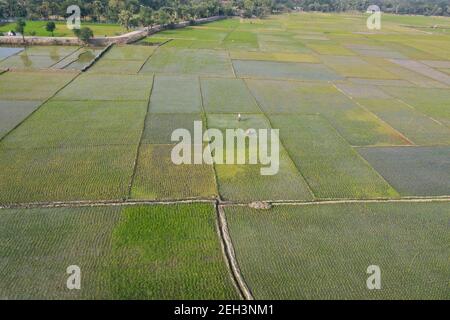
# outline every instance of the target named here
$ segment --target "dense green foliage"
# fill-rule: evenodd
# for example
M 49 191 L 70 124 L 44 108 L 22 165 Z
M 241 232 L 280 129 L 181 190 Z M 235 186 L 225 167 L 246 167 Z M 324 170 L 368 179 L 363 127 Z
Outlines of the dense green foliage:
M 0 18 L 26 17 L 32 19 L 46 19 L 67 16 L 66 9 L 71 5 L 78 5 L 81 9 L 82 17 L 97 21 L 110 21 L 119 22 L 127 28 L 139 25 L 150 26 L 154 24 L 172 24 L 181 19 L 188 20 L 222 14 L 231 15 L 236 14 L 245 17 L 250 17 L 254 16 L 263 17 L 271 13 L 294 9 L 308 11 L 339 12 L 352 10 L 365 11 L 371 5 L 378 5 L 383 12 L 406 14 L 441 15 L 450 15 L 450 6 L 446 0 L 342 0 L 338 1 L 330 0 L 236 0 L 224 2 L 217 0 L 90 0 L 63 1 L 55 0 L 0 0 Z
M 341 0 L 337 1 L 333 0 L 291 0 L 296 6 L 300 6 L 306 11 L 340 12 L 352 10 L 365 11 L 371 5 L 375 5 L 379 6 L 382 12 L 386 12 L 400 14 L 438 15 L 450 15 L 450 7 L 448 1 L 442 0 L 360 0 Z

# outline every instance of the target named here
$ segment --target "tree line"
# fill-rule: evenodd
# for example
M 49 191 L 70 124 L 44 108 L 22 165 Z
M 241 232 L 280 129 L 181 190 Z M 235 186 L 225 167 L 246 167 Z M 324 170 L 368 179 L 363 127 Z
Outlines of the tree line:
M 0 0 L 0 19 L 16 18 L 20 17 L 33 20 L 42 19 L 54 20 L 63 19 L 68 16 L 66 9 L 72 5 L 78 5 L 81 9 L 82 19 L 94 22 L 118 22 L 128 29 L 139 25 L 150 26 L 154 24 L 161 24 L 170 25 L 182 20 L 186 21 L 218 15 L 239 15 L 245 17 L 263 17 L 269 14 L 291 10 L 334 12 L 357 11 L 363 12 L 371 5 L 378 5 L 383 12 L 402 14 L 441 15 L 450 16 L 450 4 L 448 0 Z
M 380 7 L 381 11 L 387 13 L 404 14 L 427 15 L 439 15 L 450 16 L 450 2 L 447 0 L 291 0 L 294 7 L 300 8 L 305 11 L 339 12 L 352 11 L 356 11 L 365 12 L 370 5 L 376 5 Z

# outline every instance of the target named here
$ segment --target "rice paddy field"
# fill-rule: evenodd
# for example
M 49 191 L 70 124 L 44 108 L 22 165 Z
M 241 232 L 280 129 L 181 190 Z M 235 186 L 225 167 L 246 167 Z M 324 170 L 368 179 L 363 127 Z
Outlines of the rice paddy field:
M 114 45 L 91 65 L 103 48 L 59 46 L 0 47 L 0 299 L 239 299 L 244 297 L 237 271 L 255 299 L 449 299 L 450 139 L 450 46 L 450 18 L 384 15 L 381 31 L 367 31 L 365 15 L 345 14 L 295 13 L 271 16 L 263 20 L 233 18 L 157 33 L 133 45 Z M 262 164 L 228 164 L 224 163 L 174 164 L 170 157 L 178 142 L 171 134 L 181 127 L 193 138 L 200 123 L 201 130 L 212 129 L 224 134 L 227 128 L 249 133 L 253 129 L 279 129 L 279 169 L 276 175 L 261 175 Z M 82 273 L 82 290 L 68 290 L 66 267 L 78 264 Z M 366 285 L 368 266 L 377 265 L 381 270 L 381 290 L 369 290 Z M 209 153 L 215 141 L 207 135 L 189 151 L 193 159 Z M 95 34 L 116 34 L 118 26 L 105 26 Z M 253 146 L 246 142 L 232 150 L 250 152 Z

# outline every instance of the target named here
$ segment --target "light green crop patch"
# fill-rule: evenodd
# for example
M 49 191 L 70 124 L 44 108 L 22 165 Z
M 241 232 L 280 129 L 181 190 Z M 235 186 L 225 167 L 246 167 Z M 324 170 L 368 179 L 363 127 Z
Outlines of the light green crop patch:
M 149 98 L 153 80 L 153 76 L 149 75 L 129 75 L 107 74 L 100 74 L 88 73 L 80 76 L 72 83 L 57 94 L 54 99 L 57 100 L 108 100 L 113 101 L 136 100 L 141 100 L 148 101 Z
M 18 128 L 11 133 L 2 143 L 5 148 L 50 148 L 103 145 L 138 145 L 143 127 L 145 115 L 147 110 L 147 102 L 143 101 L 116 102 L 111 101 L 50 101 L 43 106 Z
M 233 60 L 234 69 L 238 77 L 249 78 L 277 79 L 294 80 L 329 81 L 342 79 L 342 77 L 324 65 L 320 64 L 283 62 L 267 61 L 235 60 Z
M 66 148 L 54 149 L 50 148 L 40 149 L 11 149 L 1 148 L 0 157 L 0 204 L 59 201 L 98 200 L 112 199 L 119 200 L 126 198 L 135 160 L 138 145 L 133 146 L 121 146 Z
M 269 61 L 292 62 L 302 62 L 317 63 L 320 61 L 317 57 L 310 54 L 295 53 L 283 52 L 273 52 L 251 51 L 231 51 L 230 54 L 231 58 L 235 60 L 254 60 Z
M 236 164 L 221 164 L 215 165 L 216 170 L 220 194 L 223 200 L 238 201 L 254 201 L 258 200 L 262 201 L 279 200 L 312 200 L 313 196 L 307 184 L 297 169 L 284 148 L 280 147 L 279 162 L 279 170 L 277 174 L 273 175 L 261 175 L 261 168 L 268 167 L 260 164 L 251 165 L 253 164 L 240 165 Z
M 314 51 L 309 48 L 302 42 L 298 40 L 292 39 L 287 39 L 283 41 L 277 40 L 264 40 L 259 37 L 259 47 L 261 51 L 268 52 L 294 53 L 303 54 L 310 54 Z
M 276 206 L 269 210 L 257 210 L 246 207 L 231 207 L 225 208 L 228 224 L 236 255 L 242 274 L 256 299 L 418 299 L 448 299 L 448 255 L 447 244 L 450 240 L 448 229 L 450 206 L 448 202 L 434 203 L 387 203 L 308 205 L 296 206 Z M 368 290 L 366 282 L 370 275 L 366 271 L 371 264 L 379 266 L 381 273 L 381 290 Z
M 252 32 L 240 31 L 233 31 L 227 35 L 223 42 L 223 46 L 228 49 L 246 49 L 251 50 L 258 49 L 259 45 L 258 44 L 257 34 Z
M 140 149 L 135 178 L 133 183 L 131 197 L 135 199 L 161 200 L 195 198 L 210 199 L 214 198 L 217 194 L 216 186 L 214 178 L 214 173 L 212 165 L 200 164 L 189 164 L 175 165 L 171 158 L 174 145 L 151 145 L 143 144 Z
M 388 125 L 344 95 L 331 85 L 327 83 L 313 82 L 295 82 L 264 80 L 246 80 L 249 85 L 250 89 L 264 111 L 269 114 L 298 114 L 320 114 L 324 116 L 351 145 L 397 145 L 410 144 L 401 135 Z
M 200 90 L 200 83 L 198 78 L 194 76 L 190 76 L 156 75 L 154 85 L 150 101 L 150 107 L 149 111 L 152 113 L 198 113 L 202 112 L 202 100 Z
M 123 27 L 118 24 L 96 23 L 90 23 L 83 21 L 83 27 L 88 27 L 94 32 L 94 36 L 98 36 L 102 37 L 107 36 L 117 36 L 128 31 Z M 52 33 L 46 30 L 46 25 L 47 21 L 44 20 L 40 21 L 36 21 L 26 20 L 25 35 L 30 36 L 48 37 L 52 36 Z M 66 21 L 55 21 L 56 27 L 54 34 L 55 37 L 74 37 L 73 31 L 67 28 L 67 24 Z M 0 32 L 7 32 L 15 29 L 15 21 L 10 23 L 2 24 L 0 27 Z
M 211 29 L 191 27 L 186 27 L 188 28 L 170 30 L 166 30 L 157 34 L 158 37 L 170 39 L 181 39 L 190 40 L 211 41 L 217 41 L 221 42 L 227 36 L 227 32 L 224 32 L 224 30 L 218 29 Z
M 271 200 L 311 200 L 313 196 L 306 183 L 282 145 L 280 145 L 279 164 L 279 171 L 274 175 L 261 175 L 261 168 L 269 167 L 268 165 L 256 164 L 250 164 L 247 157 L 245 165 L 225 163 L 215 165 L 218 181 L 220 196 L 225 200 L 238 201 Z M 244 114 L 239 122 L 235 115 L 227 114 L 207 114 L 208 127 L 222 130 L 225 138 L 225 129 L 241 129 L 245 131 L 249 129 L 271 129 L 270 124 L 265 116 L 260 114 Z M 250 145 L 246 141 L 245 152 L 246 158 L 250 151 Z M 276 155 L 271 154 L 270 144 L 268 147 L 273 161 Z M 236 146 L 234 152 L 238 151 Z M 224 151 L 224 161 L 226 156 Z
M 196 50 L 186 49 L 164 48 L 162 47 L 154 54 L 144 66 L 141 72 L 144 73 L 152 73 L 157 72 L 162 73 L 191 74 L 227 76 L 232 77 L 233 73 L 228 53 L 224 51 L 212 50 Z
M 328 41 L 312 41 L 308 40 L 310 41 L 305 41 L 307 47 L 311 48 L 313 50 L 317 53 L 323 55 L 332 55 L 347 56 L 351 56 L 356 55 L 355 53 L 341 45 L 337 43 L 331 43 Z
M 355 56 L 330 56 L 323 55 L 321 58 L 324 64 L 331 68 L 343 76 L 348 77 L 370 78 L 373 79 L 399 79 L 399 77 L 377 66 L 372 65 L 360 58 Z
M 0 100 L 44 100 L 49 98 L 70 81 L 77 75 L 77 73 L 67 72 L 62 73 L 52 72 L 8 72 L 0 76 Z
M 203 98 L 205 110 L 206 112 L 217 113 L 228 113 L 232 112 L 237 113 L 257 113 L 261 112 L 254 99 L 251 95 L 246 86 L 244 81 L 240 79 L 212 78 L 205 78 L 201 80 Z
M 357 99 L 361 104 L 407 137 L 413 142 L 419 145 L 450 145 L 450 128 L 447 127 L 435 121 L 426 115 L 395 99 Z
M 375 66 L 385 70 L 390 73 L 395 75 L 396 79 L 403 79 L 408 81 L 418 87 L 429 88 L 447 88 L 446 85 L 430 78 L 398 65 L 389 61 L 385 59 L 369 57 L 363 58 L 369 63 L 375 67 Z
M 269 117 L 274 127 L 280 129 L 281 141 L 313 191 L 318 198 L 348 198 L 352 199 L 359 198 L 384 198 L 399 197 L 398 193 L 356 152 L 348 144 L 324 118 L 319 116 L 297 115 L 270 115 Z
M 382 89 L 391 95 L 400 99 L 416 109 L 418 111 L 433 118 L 449 127 L 450 127 L 450 89 L 417 88 L 384 87 Z

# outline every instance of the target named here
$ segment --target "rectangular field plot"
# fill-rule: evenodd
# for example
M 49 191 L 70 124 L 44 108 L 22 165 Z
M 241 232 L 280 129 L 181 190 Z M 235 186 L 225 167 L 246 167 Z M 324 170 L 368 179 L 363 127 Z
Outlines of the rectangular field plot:
M 284 81 L 246 80 L 252 92 L 265 112 L 271 114 L 315 114 L 319 113 L 328 119 L 330 122 L 347 141 L 352 145 L 395 145 L 410 144 L 398 132 L 372 114 L 353 102 L 333 86 L 327 83 L 297 83 Z
M 358 152 L 395 188 L 399 191 L 401 195 L 410 196 L 431 196 L 450 195 L 450 147 L 446 146 L 440 147 L 416 147 L 394 148 L 358 148 Z
M 171 139 L 172 133 L 177 129 L 185 129 L 189 131 L 192 138 L 194 135 L 194 121 L 203 121 L 201 114 L 191 113 L 162 114 L 158 113 L 150 113 L 146 119 L 145 128 L 142 139 L 142 143 L 147 144 L 170 144 L 174 143 Z
M 339 83 L 335 86 L 347 95 L 348 95 L 354 98 L 371 98 L 386 99 L 391 97 L 379 88 L 373 85 L 367 84 L 359 84 L 355 83 L 351 84 L 345 83 Z
M 236 201 L 245 201 L 249 202 L 258 200 L 262 201 L 279 200 L 312 200 L 313 196 L 307 184 L 297 169 L 285 150 L 281 147 L 279 158 L 279 170 L 277 174 L 273 175 L 261 175 L 261 168 L 267 168 L 270 166 L 256 165 L 236 165 L 220 164 L 215 166 L 221 198 L 225 200 Z
M 433 55 L 441 59 L 450 60 L 450 55 L 448 52 L 450 48 L 448 44 L 448 39 L 443 39 L 439 41 L 434 39 L 432 40 L 417 40 L 407 41 L 407 45 L 422 51 L 424 51 L 431 55 Z
M 190 164 L 175 165 L 171 159 L 172 151 L 175 145 L 149 145 L 143 144 L 140 149 L 136 172 L 131 195 L 132 199 L 159 200 L 197 198 L 214 198 L 217 194 L 213 168 L 212 165 L 200 164 L 202 165 Z
M 149 75 L 135 75 L 101 74 L 90 74 L 92 73 L 79 76 L 76 80 L 55 96 L 55 100 L 112 100 L 116 101 L 133 100 L 142 100 L 147 101 L 149 98 L 152 86 L 153 76 Z
M 450 85 L 450 76 L 444 73 L 438 71 L 426 65 L 416 61 L 411 60 L 391 59 L 390 61 L 403 67 L 411 70 L 420 74 L 438 81 L 447 85 Z
M 124 209 L 121 222 L 114 231 L 112 242 L 112 250 L 115 263 L 110 275 L 113 280 L 112 292 L 117 298 L 130 299 L 237 299 L 238 296 L 232 284 L 221 250 L 216 230 L 215 213 L 213 206 L 206 204 L 159 206 L 128 208 Z
M 258 35 L 258 39 L 260 50 L 267 52 L 276 52 L 293 53 L 310 54 L 314 51 L 309 48 L 301 41 L 286 37 L 280 41 L 280 39 L 275 39 L 271 40 L 265 39 Z
M 176 205 L 172 206 L 146 206 L 124 208 L 116 207 L 0 210 L 0 239 L 3 244 L 0 251 L 4 266 L 0 272 L 0 299 L 238 299 L 237 294 L 232 284 L 221 251 L 215 225 L 215 211 L 211 205 Z M 67 276 L 65 269 L 72 264 L 79 265 L 82 273 L 82 290 L 68 290 L 66 286 Z
M 121 146 L 49 149 L 14 149 L 0 148 L 0 200 L 0 204 L 57 201 L 121 199 L 127 197 L 128 187 L 132 174 L 137 148 L 137 146 Z
M 32 101 L 4 100 L 0 100 L 0 139 L 11 130 L 14 128 L 42 104 L 40 101 Z
M 134 60 L 120 60 L 102 59 L 95 63 L 93 67 L 89 69 L 89 72 L 96 73 L 101 73 L 122 74 L 137 74 L 140 70 L 144 63 L 144 61 Z
M 428 59 L 438 59 L 438 58 L 426 52 L 412 47 L 407 44 L 408 40 L 406 41 L 389 39 L 388 41 L 383 41 L 383 45 L 388 48 L 396 51 L 408 58 L 411 59 L 419 60 Z
M 160 48 L 150 59 L 144 66 L 141 72 L 144 73 L 153 73 L 157 72 L 162 73 L 191 74 L 211 74 L 219 76 L 227 76 L 232 77 L 233 73 L 227 52 L 214 50 L 192 50 L 188 49 Z
M 138 145 L 143 128 L 145 115 L 147 110 L 147 101 L 116 102 L 110 101 L 50 101 L 44 105 L 25 122 L 15 130 L 2 142 L 4 147 L 13 148 L 48 148 L 103 145 Z
M 228 33 L 228 29 L 216 28 L 211 28 L 200 26 L 195 27 L 188 27 L 180 29 L 166 30 L 158 33 L 157 37 L 161 38 L 170 39 L 174 39 L 178 40 L 180 39 L 184 40 L 207 41 L 212 41 L 221 42 L 226 37 Z
M 106 268 L 113 262 L 108 260 L 110 254 L 112 233 L 115 226 L 119 223 L 121 216 L 119 207 L 99 207 L 97 208 L 77 208 L 0 210 L 0 240 L 3 244 L 0 250 L 0 255 L 4 264 L 0 272 L 0 299 L 81 299 L 104 298 L 109 296 L 108 272 Z M 66 285 L 67 277 L 65 273 L 67 267 L 75 264 L 81 268 L 82 276 L 82 290 L 68 290 Z
M 205 112 L 218 113 L 228 113 L 232 112 L 237 113 L 257 113 L 261 112 L 254 99 L 248 90 L 244 81 L 240 79 L 212 78 L 203 78 L 201 82 Z
M 227 35 L 223 42 L 223 46 L 228 49 L 239 49 L 254 50 L 259 48 L 257 34 L 252 32 L 242 31 L 233 31 Z
M 382 87 L 383 90 L 395 97 L 400 99 L 417 110 L 450 127 L 450 89 L 415 88 Z
M 230 54 L 231 58 L 235 60 L 249 60 L 270 61 L 293 62 L 301 62 L 318 63 L 319 59 L 315 56 L 310 54 L 294 53 L 278 52 L 272 52 L 250 51 L 231 51 Z
M 435 121 L 426 115 L 395 99 L 358 99 L 357 101 L 397 130 L 405 135 L 408 139 L 416 144 L 423 145 L 434 145 L 439 144 L 450 145 L 450 128 L 447 127 Z
M 154 85 L 150 101 L 150 107 L 149 111 L 152 113 L 197 113 L 202 112 L 202 101 L 200 89 L 200 83 L 198 78 L 193 76 L 174 76 L 156 75 Z
M 270 200 L 311 200 L 313 196 L 306 183 L 287 153 L 281 145 L 279 159 L 272 158 L 273 161 L 279 160 L 279 171 L 274 175 L 262 175 L 261 168 L 269 168 L 270 164 L 266 165 L 258 164 L 249 164 L 248 157 L 251 148 L 247 140 L 245 148 L 246 164 L 227 164 L 226 160 L 226 155 L 224 154 L 224 164 L 215 164 L 219 187 L 219 193 L 224 200 L 241 201 Z M 221 130 L 230 129 L 242 129 L 246 131 L 249 129 L 270 129 L 270 124 L 264 116 L 259 114 L 244 115 L 239 123 L 235 115 L 217 114 L 208 114 L 208 127 Z M 236 158 L 237 151 L 243 151 L 236 146 L 235 148 L 234 163 L 237 163 Z
M 351 83 L 357 85 L 372 86 L 370 87 L 379 86 L 385 86 L 406 87 L 413 87 L 416 86 L 412 83 L 406 80 L 400 79 L 389 79 L 391 80 L 383 79 L 373 79 L 353 78 L 348 78 L 347 80 Z
M 450 61 L 442 60 L 422 60 L 420 62 L 429 66 L 433 68 L 439 68 L 437 69 L 444 68 L 442 69 L 449 68 L 450 68 Z
M 270 210 L 257 210 L 246 207 L 226 207 L 225 211 L 238 262 L 244 278 L 256 299 L 448 299 L 448 244 L 450 240 L 448 229 L 450 206 L 449 202 L 435 202 L 433 203 L 389 203 L 276 206 Z M 365 272 L 370 265 L 378 265 L 381 270 L 381 290 L 368 290 L 366 282 L 369 275 Z
M 346 56 L 324 56 L 326 55 L 320 57 L 324 64 L 336 71 L 339 75 L 346 77 L 366 78 L 379 79 L 399 79 L 399 77 L 389 72 L 384 70 L 377 66 L 372 65 L 365 61 L 360 57 Z
M 447 88 L 449 87 L 442 83 L 425 76 L 413 71 L 391 62 L 389 60 L 378 58 L 367 57 L 364 59 L 374 67 L 378 66 L 380 68 L 385 70 L 390 73 L 395 75 L 395 78 L 400 79 L 406 80 L 410 82 L 419 87 L 428 88 Z
M 408 58 L 401 53 L 384 46 L 361 45 L 355 44 L 357 45 L 348 45 L 346 46 L 355 52 L 356 52 L 360 55 L 367 56 L 383 58 L 390 59 L 406 59 Z
M 116 45 L 107 52 L 102 58 L 102 60 L 133 60 L 145 62 L 152 54 L 156 47 L 148 46 L 133 45 L 119 46 Z
M 52 96 L 60 89 L 74 78 L 78 74 L 69 72 L 60 73 L 54 72 L 8 72 L 0 76 L 0 100 L 44 100 Z
M 324 55 L 328 55 L 351 56 L 356 54 L 350 50 L 349 50 L 337 43 L 335 43 L 328 41 L 306 41 L 306 45 L 313 50 L 319 54 Z
M 361 157 L 347 143 L 329 124 L 326 120 L 319 116 L 295 115 L 271 115 L 269 117 L 274 127 L 280 129 L 280 139 L 313 191 L 315 196 L 319 198 L 375 198 L 398 197 L 398 193 Z
M 329 81 L 343 79 L 333 71 L 325 66 L 320 64 L 300 63 L 295 63 L 264 61 L 238 60 L 233 60 L 233 65 L 237 76 L 247 78 L 275 78 L 297 80 L 316 80 Z

